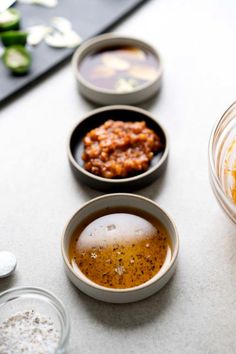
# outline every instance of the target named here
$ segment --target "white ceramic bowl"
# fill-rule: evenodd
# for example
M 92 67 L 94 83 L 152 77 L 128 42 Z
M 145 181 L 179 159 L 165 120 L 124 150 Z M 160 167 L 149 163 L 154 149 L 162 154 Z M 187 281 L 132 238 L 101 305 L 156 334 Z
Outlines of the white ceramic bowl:
M 178 233 L 174 223 L 162 208 L 152 201 L 144 197 L 138 195 L 121 193 L 106 195 L 93 199 L 82 206 L 73 216 L 68 223 L 63 233 L 62 240 L 62 254 L 66 271 L 68 276 L 73 283 L 77 287 L 83 292 L 92 297 L 102 301 L 114 303 L 126 303 L 138 301 L 150 296 L 162 288 L 170 279 L 174 273 L 175 270 L 179 247 L 179 242 Z M 157 219 L 161 221 L 166 228 L 169 234 L 172 243 L 171 256 L 156 275 L 147 282 L 135 287 L 123 289 L 116 289 L 104 287 L 93 282 L 89 279 L 80 271 L 74 271 L 70 263 L 68 254 L 72 235 L 76 228 L 80 224 L 91 215 L 101 210 L 112 208 L 115 208 L 120 207 L 134 208 L 138 210 L 143 211 L 153 216 Z
M 79 47 L 75 52 L 73 56 L 72 63 L 73 70 L 78 84 L 79 89 L 82 95 L 93 102 L 104 105 L 117 104 L 135 104 L 146 100 L 155 95 L 161 86 L 162 71 L 162 65 L 160 57 L 156 50 L 150 45 L 143 41 L 134 38 L 119 36 L 110 33 L 98 36 L 88 40 Z M 105 48 L 111 48 L 115 46 L 133 46 L 151 53 L 154 57 L 159 65 L 158 73 L 155 79 L 143 85 L 138 86 L 138 87 L 130 92 L 119 93 L 111 90 L 100 88 L 88 82 L 80 73 L 80 65 L 85 57 Z

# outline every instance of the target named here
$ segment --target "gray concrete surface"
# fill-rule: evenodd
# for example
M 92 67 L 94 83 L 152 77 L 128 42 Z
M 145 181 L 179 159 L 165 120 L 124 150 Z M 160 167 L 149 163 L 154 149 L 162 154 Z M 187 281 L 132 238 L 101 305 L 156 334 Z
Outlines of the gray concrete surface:
M 18 267 L 14 277 L 0 282 L 1 292 L 11 286 L 31 285 L 47 288 L 60 297 L 69 310 L 72 322 L 72 329 L 68 354 L 110 353 L 205 354 L 234 354 L 236 350 L 236 239 L 235 226 L 223 213 L 212 195 L 208 180 L 207 152 L 209 136 L 214 123 L 235 99 L 236 79 L 236 23 L 235 19 L 236 1 L 204 0 L 193 1 L 181 0 L 152 0 L 117 28 L 116 32 L 141 38 L 150 42 L 160 51 L 164 66 L 163 87 L 159 97 L 141 106 L 153 112 L 170 134 L 170 158 L 166 174 L 150 186 L 137 192 L 155 200 L 170 213 L 176 222 L 180 234 L 181 248 L 177 273 L 170 283 L 156 295 L 139 303 L 128 305 L 113 305 L 98 302 L 77 291 L 65 276 L 60 251 L 60 238 L 65 224 L 72 214 L 86 201 L 101 194 L 75 182 L 68 165 L 65 147 L 68 133 L 78 120 L 93 107 L 77 94 L 75 82 L 70 65 L 68 65 L 21 97 L 1 110 L 0 121 L 0 248 L 14 252 L 18 259 Z

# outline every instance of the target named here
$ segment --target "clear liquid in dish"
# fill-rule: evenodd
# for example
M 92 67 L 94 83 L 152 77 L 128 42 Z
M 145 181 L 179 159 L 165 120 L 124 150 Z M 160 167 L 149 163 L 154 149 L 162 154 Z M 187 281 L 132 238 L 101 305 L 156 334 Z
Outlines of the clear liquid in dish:
M 99 88 L 113 91 L 119 93 L 131 92 L 150 82 L 155 80 L 158 77 L 160 69 L 160 64 L 156 57 L 151 52 L 143 50 L 137 47 L 123 46 L 113 47 L 101 50 L 85 57 L 81 63 L 79 69 L 82 76 L 89 83 Z
M 123 211 L 97 217 L 84 225 L 77 228 L 72 237 L 69 254 L 71 264 L 75 271 L 79 270 L 92 281 L 102 286 L 121 289 L 128 288 L 140 285 L 148 281 L 161 270 L 171 256 L 171 245 L 168 233 L 164 226 L 156 219 L 146 214 L 139 215 L 129 212 Z

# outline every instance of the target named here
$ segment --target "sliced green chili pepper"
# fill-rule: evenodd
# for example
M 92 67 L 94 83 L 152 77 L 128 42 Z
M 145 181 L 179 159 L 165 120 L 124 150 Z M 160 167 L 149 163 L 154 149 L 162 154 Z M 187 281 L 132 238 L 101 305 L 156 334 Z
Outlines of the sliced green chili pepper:
M 11 70 L 14 74 L 23 74 L 27 73 L 30 68 L 31 64 L 31 55 L 30 53 L 24 46 L 20 45 L 16 45 L 8 47 L 7 47 L 4 52 L 2 58 L 4 63 L 7 68 Z
M 20 25 L 20 20 L 21 16 L 19 11 L 13 8 L 11 8 L 1 13 L 0 14 L 0 29 L 1 33 L 3 31 L 15 30 L 19 29 Z
M 19 31 L 6 31 L 1 34 L 1 38 L 3 45 L 7 47 L 10 46 L 14 45 L 19 44 L 24 46 L 26 44 L 27 40 L 27 32 Z

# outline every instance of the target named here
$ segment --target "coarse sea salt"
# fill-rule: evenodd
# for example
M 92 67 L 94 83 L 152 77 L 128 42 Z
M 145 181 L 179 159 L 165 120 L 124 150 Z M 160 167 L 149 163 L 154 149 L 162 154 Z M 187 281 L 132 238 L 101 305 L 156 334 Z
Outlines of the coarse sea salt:
M 11 316 L 0 324 L 0 353 L 9 354 L 23 353 L 26 354 L 53 354 L 58 346 L 59 340 L 59 332 L 50 318 L 41 315 L 33 310 L 28 310 L 30 311 L 19 312 Z

